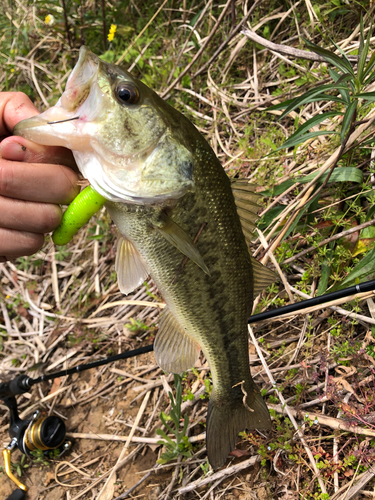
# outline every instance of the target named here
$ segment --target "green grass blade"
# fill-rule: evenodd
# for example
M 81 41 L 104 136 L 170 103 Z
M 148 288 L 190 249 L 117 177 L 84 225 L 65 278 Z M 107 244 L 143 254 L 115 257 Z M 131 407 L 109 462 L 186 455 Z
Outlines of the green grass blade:
M 270 107 L 266 109 L 270 110 L 278 110 L 287 108 L 294 100 L 294 98 L 282 102 L 278 104 L 270 106 Z
M 341 144 L 344 142 L 345 136 L 347 132 L 349 129 L 352 119 L 357 107 L 358 101 L 354 100 L 348 107 L 345 113 L 342 123 L 341 131 L 340 136 Z
M 317 54 L 321 56 L 329 62 L 339 69 L 344 73 L 350 72 L 355 79 L 354 71 L 349 61 L 341 58 L 332 52 L 322 48 L 311 42 L 303 38 L 304 41 L 308 48 L 309 48 Z
M 338 86 L 341 82 L 339 81 L 347 75 L 351 76 L 350 77 L 347 81 L 352 79 L 351 75 L 347 73 L 344 74 L 346 75 L 341 75 L 333 69 L 329 68 L 328 70 L 331 77 Z M 346 104 L 350 104 L 350 97 L 349 90 L 347 89 L 341 89 L 340 92 L 341 95 Z
M 285 110 L 280 117 L 279 121 L 292 111 L 301 106 L 307 103 L 310 103 L 312 98 L 328 90 L 343 90 L 341 89 L 347 90 L 347 87 L 343 85 L 339 85 L 335 84 L 331 84 L 320 86 L 307 92 L 296 98 L 293 101 Z
M 328 94 L 326 94 L 322 93 L 324 94 L 319 94 L 313 98 L 310 102 L 323 101 L 329 101 L 338 102 L 345 105 L 346 103 L 347 102 L 343 99 L 337 96 L 331 96 Z
M 299 127 L 295 133 L 288 138 L 288 140 L 292 138 L 302 134 L 309 130 L 311 128 L 319 124 L 325 120 L 332 117 L 340 115 L 344 114 L 343 113 L 336 111 L 331 111 L 333 112 L 328 112 L 320 114 L 317 115 L 308 120 Z
M 275 150 L 278 151 L 287 148 L 294 147 L 312 138 L 314 138 L 321 135 L 337 135 L 338 133 L 334 131 L 315 131 L 303 135 L 299 135 L 296 137 L 292 137 L 292 136 L 279 147 Z
M 353 98 L 358 99 L 362 99 L 370 102 L 374 102 L 375 100 L 375 92 L 364 92 L 366 93 L 362 93 L 353 95 Z
M 359 56 L 358 61 L 357 74 L 358 80 L 362 85 L 364 74 L 364 70 L 367 57 L 368 53 L 370 40 L 369 35 L 371 36 L 371 29 L 369 30 L 368 35 L 365 42 L 364 39 L 365 35 L 364 34 L 363 20 L 361 15 L 360 25 L 361 27 L 361 32 L 359 49 L 358 56 Z
M 364 71 L 363 79 L 365 84 L 370 83 L 369 79 L 367 78 L 368 76 L 371 72 L 375 64 L 375 51 L 371 56 L 369 61 Z
M 342 113 L 335 111 L 324 113 L 315 116 L 310 119 L 300 126 L 282 145 L 277 150 L 283 149 L 286 147 L 292 147 L 292 145 L 287 145 L 285 144 L 290 143 L 313 127 L 319 124 L 328 118 L 342 114 Z
M 355 75 L 354 72 L 353 67 L 352 65 L 347 57 L 346 53 L 342 50 L 340 46 L 338 46 L 331 38 L 331 41 L 336 48 L 341 54 L 342 56 L 342 60 L 344 60 L 348 66 L 348 67 L 352 68 L 353 71 L 353 75 Z
M 328 286 L 328 283 L 331 270 L 331 266 L 329 264 L 327 260 L 326 260 L 322 262 L 321 270 L 319 284 L 317 289 L 316 296 L 319 296 L 323 294 L 326 290 Z
M 337 167 L 332 173 L 329 180 L 330 183 L 339 182 L 348 182 L 363 183 L 363 175 L 362 171 L 354 167 Z M 296 181 L 302 183 L 306 183 L 310 182 L 316 178 L 319 172 L 315 172 L 304 177 L 296 179 Z M 326 173 L 320 177 L 317 182 L 319 183 L 323 183 L 327 177 L 328 173 Z

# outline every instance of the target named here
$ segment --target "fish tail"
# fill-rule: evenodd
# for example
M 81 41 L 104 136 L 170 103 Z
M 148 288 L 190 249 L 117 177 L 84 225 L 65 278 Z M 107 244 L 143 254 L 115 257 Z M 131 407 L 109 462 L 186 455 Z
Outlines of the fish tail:
M 251 404 L 244 403 L 244 398 L 238 398 L 234 399 L 216 397 L 213 390 L 208 408 L 206 432 L 207 453 L 209 462 L 214 469 L 221 467 L 225 462 L 229 454 L 235 447 L 239 432 L 246 429 L 250 430 L 257 429 L 269 429 L 271 426 L 271 421 L 268 409 L 261 395 L 254 385 L 251 390 L 253 394 L 253 398 L 247 398 L 247 401 L 251 400 Z

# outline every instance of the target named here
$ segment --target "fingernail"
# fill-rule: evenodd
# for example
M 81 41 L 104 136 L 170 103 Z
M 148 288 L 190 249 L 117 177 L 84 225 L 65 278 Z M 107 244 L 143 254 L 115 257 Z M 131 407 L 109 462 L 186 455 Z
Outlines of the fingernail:
M 26 153 L 27 149 L 25 146 L 13 141 L 12 142 L 8 142 L 2 146 L 0 146 L 0 156 L 4 159 L 16 161 L 23 161 L 25 158 Z

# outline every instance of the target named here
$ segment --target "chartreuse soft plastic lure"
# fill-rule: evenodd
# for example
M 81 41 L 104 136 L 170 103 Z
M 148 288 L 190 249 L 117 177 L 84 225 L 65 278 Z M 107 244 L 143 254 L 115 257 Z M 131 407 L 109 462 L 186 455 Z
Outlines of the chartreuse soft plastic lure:
M 88 186 L 78 195 L 68 207 L 64 214 L 60 224 L 53 233 L 52 239 L 56 245 L 65 245 L 70 242 L 73 237 L 83 225 L 85 225 L 94 214 L 101 209 L 107 199 L 98 193 L 90 186 Z

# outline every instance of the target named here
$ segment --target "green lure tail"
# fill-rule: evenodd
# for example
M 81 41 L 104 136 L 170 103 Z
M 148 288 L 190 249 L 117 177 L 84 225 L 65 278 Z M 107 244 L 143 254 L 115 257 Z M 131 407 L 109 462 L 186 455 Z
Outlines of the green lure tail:
M 71 241 L 73 237 L 83 225 L 85 225 L 95 213 L 99 211 L 107 200 L 93 189 L 91 186 L 88 186 L 78 195 L 68 207 L 64 214 L 61 222 L 53 233 L 52 238 L 53 242 L 58 245 L 65 245 Z

